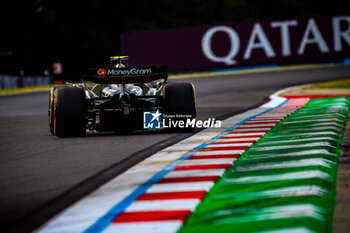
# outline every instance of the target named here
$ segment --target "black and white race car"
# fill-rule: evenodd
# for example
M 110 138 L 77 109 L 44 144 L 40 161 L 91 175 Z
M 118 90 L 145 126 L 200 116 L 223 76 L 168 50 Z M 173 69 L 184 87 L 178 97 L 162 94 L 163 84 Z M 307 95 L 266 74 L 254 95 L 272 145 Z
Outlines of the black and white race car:
M 107 67 L 102 68 L 90 69 L 83 75 L 81 84 L 71 84 L 71 86 L 55 87 L 51 88 L 49 98 L 49 126 L 51 134 L 61 137 L 84 136 L 87 131 L 96 132 L 109 132 L 128 131 L 150 129 L 160 129 L 164 128 L 165 117 L 167 121 L 174 122 L 185 121 L 190 123 L 188 125 L 180 124 L 171 124 L 165 127 L 170 128 L 183 130 L 194 130 L 192 122 L 196 118 L 195 93 L 194 87 L 191 83 L 185 82 L 167 83 L 168 74 L 167 67 L 128 67 L 125 64 L 128 58 L 127 56 L 118 56 L 116 57 L 111 57 L 111 64 Z

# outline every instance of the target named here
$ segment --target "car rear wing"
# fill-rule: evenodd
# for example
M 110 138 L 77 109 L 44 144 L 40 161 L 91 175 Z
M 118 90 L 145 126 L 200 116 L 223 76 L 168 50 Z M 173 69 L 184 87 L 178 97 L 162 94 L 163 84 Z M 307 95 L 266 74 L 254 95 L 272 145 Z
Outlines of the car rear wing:
M 83 81 L 88 81 L 99 84 L 110 84 L 145 83 L 151 82 L 156 80 L 161 79 L 167 80 L 168 76 L 168 66 L 163 66 L 161 67 L 139 67 L 117 68 L 106 68 L 88 69 L 82 77 Z
M 110 56 L 110 61 L 120 61 L 127 60 L 130 58 L 127 56 Z

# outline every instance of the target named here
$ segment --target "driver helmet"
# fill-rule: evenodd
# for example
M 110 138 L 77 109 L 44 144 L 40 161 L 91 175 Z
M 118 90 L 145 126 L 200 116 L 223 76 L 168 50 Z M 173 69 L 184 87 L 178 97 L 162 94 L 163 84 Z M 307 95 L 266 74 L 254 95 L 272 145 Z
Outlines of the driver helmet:
M 115 68 L 124 68 L 126 66 L 123 64 L 119 63 L 115 65 Z

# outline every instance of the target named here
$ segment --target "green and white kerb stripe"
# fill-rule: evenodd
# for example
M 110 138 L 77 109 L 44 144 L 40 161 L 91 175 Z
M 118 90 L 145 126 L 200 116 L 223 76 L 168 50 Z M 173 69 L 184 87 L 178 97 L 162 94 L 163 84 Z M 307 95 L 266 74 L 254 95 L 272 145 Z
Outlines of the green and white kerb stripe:
M 286 118 L 236 160 L 234 164 L 215 185 L 187 220 L 179 231 L 183 233 L 198 232 L 278 232 L 332 232 L 332 221 L 335 204 L 337 164 L 340 153 L 340 145 L 349 107 L 349 99 L 345 98 L 311 99 L 305 106 Z

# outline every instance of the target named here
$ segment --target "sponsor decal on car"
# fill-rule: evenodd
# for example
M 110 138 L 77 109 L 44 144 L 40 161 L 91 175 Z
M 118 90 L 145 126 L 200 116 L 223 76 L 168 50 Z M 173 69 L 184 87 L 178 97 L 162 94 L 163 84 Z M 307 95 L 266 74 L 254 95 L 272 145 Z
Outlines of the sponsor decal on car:
M 107 73 L 105 69 L 101 68 L 97 70 L 99 71 L 97 72 L 99 76 L 105 76 Z
M 113 76 L 117 76 L 121 75 L 122 76 L 137 75 L 141 75 L 152 74 L 152 69 L 148 68 L 149 69 L 140 69 L 136 68 L 128 69 L 108 69 L 106 70 L 102 68 L 98 69 L 98 75 L 101 76 L 106 76 L 104 75 Z
M 108 69 L 107 74 L 108 75 L 121 75 L 125 76 L 134 75 L 151 74 L 152 73 L 152 69 L 141 69 L 133 68 L 129 70 L 113 69 Z

